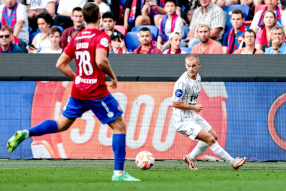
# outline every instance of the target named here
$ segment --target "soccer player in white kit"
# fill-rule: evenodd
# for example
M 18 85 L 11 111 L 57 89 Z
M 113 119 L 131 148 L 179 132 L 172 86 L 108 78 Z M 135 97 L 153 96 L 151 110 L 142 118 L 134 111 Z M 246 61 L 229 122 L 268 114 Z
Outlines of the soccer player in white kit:
M 183 161 L 188 164 L 189 168 L 192 170 L 199 170 L 195 165 L 194 159 L 205 151 L 210 147 L 214 154 L 218 156 L 225 161 L 230 163 L 232 167 L 236 170 L 243 165 L 247 161 L 246 157 L 242 158 L 232 158 L 216 141 L 218 137 L 216 133 L 212 128 L 209 123 L 200 116 L 195 112 L 199 112 L 203 109 L 203 105 L 196 103 L 201 90 L 201 78 L 198 72 L 201 65 L 198 56 L 194 54 L 191 54 L 186 57 L 185 61 L 185 65 L 187 70 L 177 81 L 174 86 L 174 90 L 172 99 L 173 101 L 173 120 L 176 130 L 180 133 L 194 140 L 199 140 L 198 144 L 192 151 L 192 152 L 183 157 Z

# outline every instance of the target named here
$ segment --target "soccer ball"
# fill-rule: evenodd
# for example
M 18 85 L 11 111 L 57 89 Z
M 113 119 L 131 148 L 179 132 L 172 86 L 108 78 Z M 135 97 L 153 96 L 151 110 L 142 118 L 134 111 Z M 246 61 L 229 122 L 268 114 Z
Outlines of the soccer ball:
M 154 164 L 154 158 L 153 154 L 147 151 L 142 151 L 138 153 L 135 160 L 137 167 L 141 169 L 146 170 L 150 169 Z

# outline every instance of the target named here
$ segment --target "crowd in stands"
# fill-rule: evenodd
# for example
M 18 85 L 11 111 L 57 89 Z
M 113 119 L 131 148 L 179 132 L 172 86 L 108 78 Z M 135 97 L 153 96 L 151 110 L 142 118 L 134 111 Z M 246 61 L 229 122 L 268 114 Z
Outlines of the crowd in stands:
M 0 0 L 0 53 L 61 53 L 72 38 L 85 28 L 85 24 L 82 11 L 82 7 L 88 2 L 93 2 L 99 7 L 101 20 L 98 28 L 110 36 L 110 54 L 187 54 L 191 53 L 198 54 L 286 54 L 285 34 L 286 28 L 286 13 L 283 9 L 283 5 L 286 6 L 286 0 Z

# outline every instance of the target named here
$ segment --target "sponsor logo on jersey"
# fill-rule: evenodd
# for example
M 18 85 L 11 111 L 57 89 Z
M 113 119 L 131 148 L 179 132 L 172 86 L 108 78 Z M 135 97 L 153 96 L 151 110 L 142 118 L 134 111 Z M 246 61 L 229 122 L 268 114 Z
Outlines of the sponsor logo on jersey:
M 96 84 L 97 83 L 97 79 L 90 79 L 82 78 L 79 76 L 78 75 L 75 79 L 75 84 L 81 84 L 79 83 L 90 84 Z
M 97 34 L 91 34 L 93 35 L 82 36 L 76 37 L 75 40 L 86 39 L 84 38 L 90 39 L 88 38 L 92 38 Z
M 179 98 L 180 97 L 182 96 L 183 92 L 181 89 L 177 89 L 175 92 L 175 96 Z
M 83 31 L 82 34 L 90 34 L 92 32 L 90 31 Z
M 108 39 L 106 38 L 102 38 L 100 42 L 101 45 L 105 47 L 108 47 Z
M 87 49 L 89 45 L 90 44 L 86 42 L 84 43 L 77 43 L 76 46 L 76 50 L 83 49 Z

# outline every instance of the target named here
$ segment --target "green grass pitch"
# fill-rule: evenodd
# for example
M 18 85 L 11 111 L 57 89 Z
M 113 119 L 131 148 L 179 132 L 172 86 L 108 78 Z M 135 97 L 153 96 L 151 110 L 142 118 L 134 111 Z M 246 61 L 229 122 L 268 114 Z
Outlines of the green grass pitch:
M 271 191 L 286 191 L 286 162 L 248 162 L 238 171 L 233 170 L 228 163 L 222 162 L 197 162 L 198 171 L 190 171 L 187 165 L 181 161 L 156 161 L 154 166 L 149 170 L 141 170 L 136 167 L 134 161 L 126 161 L 125 170 L 135 177 L 141 179 L 141 182 L 111 182 L 113 164 L 113 160 L 0 160 L 0 191 L 21 190 L 35 190 L 42 191 L 49 190 L 53 191 L 57 190 L 62 191 L 79 191 L 90 190 L 94 191 L 103 190 L 126 191 L 124 190 L 165 191 L 181 191 L 185 190 L 192 191 L 225 191 L 242 191 L 246 190 Z

